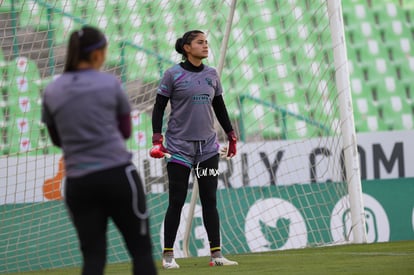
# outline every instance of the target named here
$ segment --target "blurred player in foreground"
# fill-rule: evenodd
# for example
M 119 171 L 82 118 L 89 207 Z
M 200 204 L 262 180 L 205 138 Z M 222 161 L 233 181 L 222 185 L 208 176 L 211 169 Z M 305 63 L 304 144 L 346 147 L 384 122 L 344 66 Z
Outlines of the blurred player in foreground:
M 148 212 L 146 208 L 145 194 L 137 171 L 131 161 L 131 154 L 127 151 L 124 139 L 129 139 L 131 132 L 130 107 L 126 93 L 122 89 L 119 82 L 114 76 L 99 71 L 106 58 L 107 41 L 103 33 L 92 27 L 85 27 L 71 34 L 68 47 L 64 72 L 60 77 L 46 87 L 43 98 L 42 117 L 53 143 L 62 148 L 65 162 L 66 178 L 64 197 L 72 221 L 77 231 L 83 258 L 82 274 L 103 274 L 106 261 L 106 235 L 109 217 L 121 232 L 133 262 L 133 274 L 157 274 L 152 255 L 152 246 L 150 237 Z
M 237 265 L 237 262 L 231 261 L 222 256 L 221 248 L 219 217 L 216 204 L 216 195 L 218 180 L 219 147 L 217 136 L 214 127 L 214 112 L 220 124 L 226 133 L 229 141 L 228 147 L 222 148 L 223 157 L 230 158 L 236 154 L 236 136 L 233 130 L 222 95 L 222 87 L 217 71 L 213 68 L 203 64 L 202 60 L 208 57 L 208 43 L 204 33 L 195 29 L 186 33 L 176 41 L 175 50 L 183 56 L 183 62 L 170 68 L 165 72 L 158 89 L 152 116 L 153 136 L 153 147 L 150 152 L 150 157 L 161 158 L 167 157 L 167 169 L 169 181 L 169 203 L 164 222 L 164 247 L 162 264 L 164 268 L 180 268 L 174 258 L 173 248 L 180 221 L 181 212 L 186 198 L 190 173 L 193 167 L 199 186 L 199 191 L 202 208 L 204 225 L 209 239 L 211 255 L 210 266 Z M 171 105 L 171 112 L 166 133 L 166 149 L 163 145 L 162 127 L 163 115 L 169 100 Z

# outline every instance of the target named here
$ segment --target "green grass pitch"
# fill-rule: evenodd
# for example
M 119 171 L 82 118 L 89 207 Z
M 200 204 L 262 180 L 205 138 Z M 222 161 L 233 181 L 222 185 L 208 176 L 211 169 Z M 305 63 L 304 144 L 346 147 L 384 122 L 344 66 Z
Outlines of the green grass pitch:
M 318 248 L 311 248 L 279 251 L 275 252 L 245 254 L 233 255 L 228 255 L 230 259 L 235 260 L 239 262 L 239 266 L 210 267 L 208 257 L 198 257 L 182 259 L 176 259 L 181 267 L 177 270 L 162 270 L 159 260 L 157 263 L 159 274 L 178 274 L 182 275 L 191 274 L 203 275 L 206 274 L 234 274 L 241 275 L 252 274 L 256 275 L 263 274 L 400 274 L 414 274 L 414 241 L 401 241 L 397 242 L 356 245 L 333 246 Z M 19 273 L 27 275 L 37 275 L 44 274 L 53 275 L 80 274 L 80 268 L 64 268 L 66 269 L 43 270 L 44 271 Z M 125 264 L 112 264 L 107 266 L 105 274 L 131 274 L 131 264 L 123 263 Z

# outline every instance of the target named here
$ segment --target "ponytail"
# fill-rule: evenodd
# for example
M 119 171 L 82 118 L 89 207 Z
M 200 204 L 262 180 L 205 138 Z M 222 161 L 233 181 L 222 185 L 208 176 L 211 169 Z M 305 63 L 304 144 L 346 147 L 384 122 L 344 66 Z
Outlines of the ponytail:
M 91 53 L 95 50 L 99 50 L 104 48 L 107 46 L 107 42 L 106 38 L 103 33 L 99 30 L 93 27 L 88 26 L 84 26 L 79 30 L 71 32 L 67 49 L 66 59 L 64 68 L 64 72 L 72 72 L 77 70 L 80 61 L 90 61 Z
M 184 55 L 182 56 L 186 55 L 186 54 L 183 48 L 184 47 L 183 38 L 178 38 L 176 42 L 175 47 L 176 52 L 179 52 L 177 53 Z
M 79 38 L 82 33 L 82 29 L 78 31 L 74 31 L 70 36 L 68 47 L 67 49 L 66 60 L 64 68 L 64 72 L 69 72 L 76 71 L 79 63 L 79 59 L 80 53 L 79 55 L 80 49 L 80 40 Z
M 177 39 L 176 41 L 175 48 L 176 52 L 182 55 L 182 59 L 185 60 L 187 59 L 187 54 L 185 50 L 184 49 L 184 45 L 188 44 L 189 46 L 194 39 L 195 39 L 198 34 L 203 34 L 205 33 L 199 30 L 193 30 L 185 33 L 182 37 Z

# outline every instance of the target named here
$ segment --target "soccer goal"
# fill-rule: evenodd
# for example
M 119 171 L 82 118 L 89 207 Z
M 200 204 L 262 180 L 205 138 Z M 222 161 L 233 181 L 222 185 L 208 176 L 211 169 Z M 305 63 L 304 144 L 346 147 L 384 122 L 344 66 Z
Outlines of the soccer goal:
M 0 100 L 1 149 L 0 164 L 0 273 L 43 269 L 79 265 L 81 261 L 75 232 L 64 207 L 62 192 L 65 174 L 61 151 L 51 145 L 44 127 L 40 122 L 40 101 L 43 88 L 62 72 L 68 38 L 71 32 L 87 24 L 101 28 L 110 40 L 105 70 L 118 76 L 132 103 L 133 137 L 127 142 L 144 183 L 151 215 L 151 229 L 155 258 L 160 258 L 163 244 L 163 221 L 168 199 L 168 186 L 165 162 L 149 158 L 148 150 L 151 146 L 151 113 L 158 83 L 164 71 L 181 60 L 174 50 L 175 41 L 188 30 L 199 29 L 207 34 L 210 50 L 206 64 L 217 68 L 221 75 L 226 105 L 239 139 L 237 157 L 220 161 L 218 200 L 223 251 L 231 254 L 365 242 L 365 226 L 356 139 L 349 88 L 346 51 L 340 1 L 308 0 L 155 0 L 151 1 L 141 0 L 11 0 L 2 2 L 0 9 L 0 60 L 2 96 Z M 202 209 L 197 197 L 197 184 L 192 177 L 174 249 L 177 257 L 209 255 L 208 239 L 202 223 Z M 129 259 L 120 236 L 111 223 L 108 233 L 108 263 L 123 262 Z M 221 144 L 225 144 L 224 134 L 217 124 Z

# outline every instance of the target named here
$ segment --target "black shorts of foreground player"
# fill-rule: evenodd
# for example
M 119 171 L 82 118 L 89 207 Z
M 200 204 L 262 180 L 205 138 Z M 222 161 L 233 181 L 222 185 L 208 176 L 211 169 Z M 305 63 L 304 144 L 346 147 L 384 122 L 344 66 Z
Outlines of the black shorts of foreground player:
M 149 154 L 155 158 L 162 158 L 167 157 L 167 168 L 169 183 L 169 202 L 164 222 L 164 244 L 162 266 L 167 269 L 179 267 L 174 257 L 174 244 L 180 221 L 181 212 L 186 198 L 190 173 L 193 168 L 198 181 L 203 220 L 209 241 L 211 254 L 210 265 L 237 265 L 237 262 L 226 259 L 221 252 L 220 227 L 216 198 L 218 179 L 219 146 L 214 126 L 214 113 L 227 135 L 229 142 L 227 147 L 223 148 L 222 153 L 226 158 L 232 158 L 236 153 L 236 137 L 232 127 L 222 95 L 223 91 L 217 71 L 213 68 L 203 64 L 202 60 L 208 57 L 209 48 L 205 34 L 197 29 L 186 33 L 176 41 L 176 51 L 183 55 L 183 62 L 170 68 L 165 72 L 158 88 L 152 116 L 153 136 L 153 147 Z M 166 148 L 163 144 L 164 139 L 161 131 L 164 112 L 169 101 L 171 106 L 171 111 L 165 136 L 166 142 Z
M 84 27 L 78 31 L 73 32 L 70 37 L 64 73 L 45 88 L 43 97 L 42 110 L 42 120 L 46 125 L 53 143 L 62 148 L 65 163 L 66 179 L 64 198 L 72 221 L 76 229 L 83 258 L 82 275 L 103 275 L 105 266 L 107 246 L 106 236 L 109 218 L 111 218 L 123 236 L 133 263 L 133 274 L 157 274 L 152 255 L 152 247 L 149 229 L 149 220 L 144 191 L 140 178 L 131 160 L 131 155 L 126 148 L 125 141 L 131 134 L 130 106 L 126 94 L 122 89 L 119 82 L 114 76 L 99 71 L 105 60 L 107 43 L 104 35 L 98 30 L 92 27 Z

